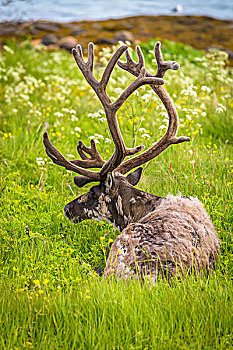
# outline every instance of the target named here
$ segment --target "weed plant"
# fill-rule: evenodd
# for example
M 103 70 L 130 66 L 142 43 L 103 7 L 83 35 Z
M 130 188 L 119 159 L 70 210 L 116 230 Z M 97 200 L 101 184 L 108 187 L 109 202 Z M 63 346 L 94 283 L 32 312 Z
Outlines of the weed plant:
M 98 267 L 103 269 L 111 243 L 119 233 L 110 224 L 85 221 L 78 225 L 71 224 L 63 215 L 63 206 L 86 191 L 88 187 L 80 189 L 73 184 L 74 174 L 53 164 L 45 153 L 42 141 L 43 132 L 47 129 L 52 142 L 69 160 L 77 157 L 76 146 L 80 138 L 88 146 L 91 138 L 95 139 L 99 151 L 106 161 L 112 153 L 113 147 L 103 110 L 97 98 L 82 76 L 71 55 L 63 51 L 48 52 L 41 47 L 34 49 L 27 43 L 19 47 L 10 42 L 0 54 L 0 187 L 1 191 L 0 236 L 1 247 L 0 266 L 0 348 L 7 349 L 232 349 L 233 339 L 233 303 L 232 284 L 233 266 L 232 199 L 233 171 L 232 152 L 233 130 L 233 77 L 224 52 L 214 51 L 205 54 L 190 47 L 165 41 L 162 47 L 165 59 L 177 60 L 181 66 L 181 70 L 167 72 L 164 85 L 174 101 L 180 117 L 179 135 L 189 136 L 192 141 L 170 147 L 157 158 L 146 165 L 139 185 L 141 189 L 160 196 L 181 193 L 186 196 L 197 196 L 203 203 L 216 227 L 221 242 L 221 253 L 214 272 L 209 276 L 191 276 L 182 280 L 160 281 L 154 286 L 143 285 L 138 281 L 125 282 L 102 278 L 95 272 Z M 143 144 L 148 148 L 163 135 L 167 126 L 167 117 L 164 107 L 149 87 L 142 87 L 130 98 L 119 111 L 118 118 L 122 133 L 128 147 Z M 114 99 L 133 79 L 129 74 L 116 67 L 108 89 L 109 94 Z M 102 76 L 103 68 L 113 51 L 107 47 L 100 54 L 95 70 L 97 78 Z M 148 68 L 152 72 L 156 69 L 151 42 L 142 45 Z

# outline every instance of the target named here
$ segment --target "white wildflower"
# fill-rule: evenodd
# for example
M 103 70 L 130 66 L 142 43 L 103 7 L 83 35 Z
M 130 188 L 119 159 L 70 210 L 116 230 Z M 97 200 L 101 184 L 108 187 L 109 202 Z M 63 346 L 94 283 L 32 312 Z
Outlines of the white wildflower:
M 145 102 L 149 102 L 151 98 L 151 95 L 148 93 L 143 95 L 142 94 L 141 99 L 144 100 Z
M 162 125 L 158 128 L 161 129 L 167 129 L 167 125 Z
M 68 108 L 62 108 L 62 111 L 66 113 L 69 113 L 70 112 Z
M 216 110 L 217 113 L 221 113 L 225 111 L 226 111 L 226 107 L 220 103 L 219 102 L 218 107 Z
M 39 165 L 45 165 L 45 161 L 42 157 L 38 157 L 37 159 L 36 157 L 36 163 Z
M 118 94 L 122 94 L 124 90 L 119 87 L 117 89 L 116 87 L 113 91 Z
M 210 88 L 206 86 L 203 86 L 202 85 L 201 90 L 207 93 L 210 93 L 211 91 L 211 89 Z
M 5 45 L 3 47 L 5 51 L 6 51 L 11 54 L 14 54 L 14 52 L 9 46 Z
M 96 136 L 89 136 L 89 140 L 90 139 L 95 141 L 95 143 L 100 143 L 98 139 L 96 138 L 94 137 Z
M 33 104 L 29 101 L 28 100 L 27 104 L 29 107 L 33 107 Z
M 59 117 L 63 117 L 63 113 L 59 112 L 55 112 L 54 115 L 55 116 Z
M 187 89 L 183 89 L 181 92 L 181 95 L 188 96 L 188 97 L 192 97 L 196 98 L 197 96 L 197 94 L 195 90 L 197 89 L 197 87 L 191 84 Z
M 77 121 L 78 121 L 78 119 L 75 115 L 71 115 L 71 120 L 72 122 Z
M 105 138 L 101 135 L 96 133 L 95 132 L 94 137 L 98 139 L 102 139 L 102 140 Z
M 70 112 L 68 113 L 76 115 L 76 111 L 72 109 L 68 111 Z
M 26 101 L 29 100 L 29 96 L 24 94 L 22 94 L 20 95 L 21 99 L 26 100 Z
M 143 138 L 151 139 L 149 138 L 151 138 L 149 134 L 146 133 L 140 136 Z

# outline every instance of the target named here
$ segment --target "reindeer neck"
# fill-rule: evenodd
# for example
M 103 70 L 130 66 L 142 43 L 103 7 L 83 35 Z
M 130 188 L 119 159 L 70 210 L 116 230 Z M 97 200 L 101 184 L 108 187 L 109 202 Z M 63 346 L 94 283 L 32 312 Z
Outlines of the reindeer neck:
M 129 224 L 134 222 L 138 222 L 142 218 L 152 211 L 159 205 L 162 198 L 140 190 L 134 188 L 133 194 L 132 191 L 130 197 L 123 193 L 118 195 L 115 200 L 115 209 L 112 215 L 115 226 L 121 231 Z

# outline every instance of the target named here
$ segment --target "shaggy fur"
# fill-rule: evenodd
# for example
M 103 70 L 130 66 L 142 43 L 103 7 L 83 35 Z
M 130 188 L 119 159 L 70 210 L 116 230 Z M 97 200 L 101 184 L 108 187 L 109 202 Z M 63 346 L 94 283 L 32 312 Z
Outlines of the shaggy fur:
M 154 283 L 159 273 L 163 276 L 181 275 L 193 269 L 198 272 L 205 269 L 208 271 L 213 268 L 219 254 L 220 243 L 215 228 L 201 202 L 195 198 L 184 198 L 186 197 L 168 195 L 166 198 L 162 199 L 159 205 L 151 212 L 141 219 L 136 223 L 130 223 L 116 239 L 112 246 L 105 270 L 104 275 L 114 275 L 119 278 L 129 278 L 139 276 L 142 278 L 151 278 Z

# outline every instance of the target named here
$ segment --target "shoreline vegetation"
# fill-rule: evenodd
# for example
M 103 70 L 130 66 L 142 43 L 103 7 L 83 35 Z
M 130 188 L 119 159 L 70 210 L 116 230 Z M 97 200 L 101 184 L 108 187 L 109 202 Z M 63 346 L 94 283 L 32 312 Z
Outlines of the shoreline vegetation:
M 18 22 L 4 22 L 0 23 L 0 46 L 2 46 L 9 40 L 14 40 L 18 43 L 29 39 L 33 47 L 43 43 L 50 49 L 64 48 L 69 49 L 79 43 L 85 47 L 91 41 L 98 45 L 103 46 L 113 45 L 118 41 L 129 41 L 133 45 L 153 39 L 167 39 L 171 41 L 180 42 L 198 49 L 208 50 L 213 47 L 227 52 L 230 59 L 233 59 L 233 20 L 220 20 L 205 16 L 136 16 L 124 18 L 95 21 L 89 20 L 65 23 L 42 20 L 38 21 Z

